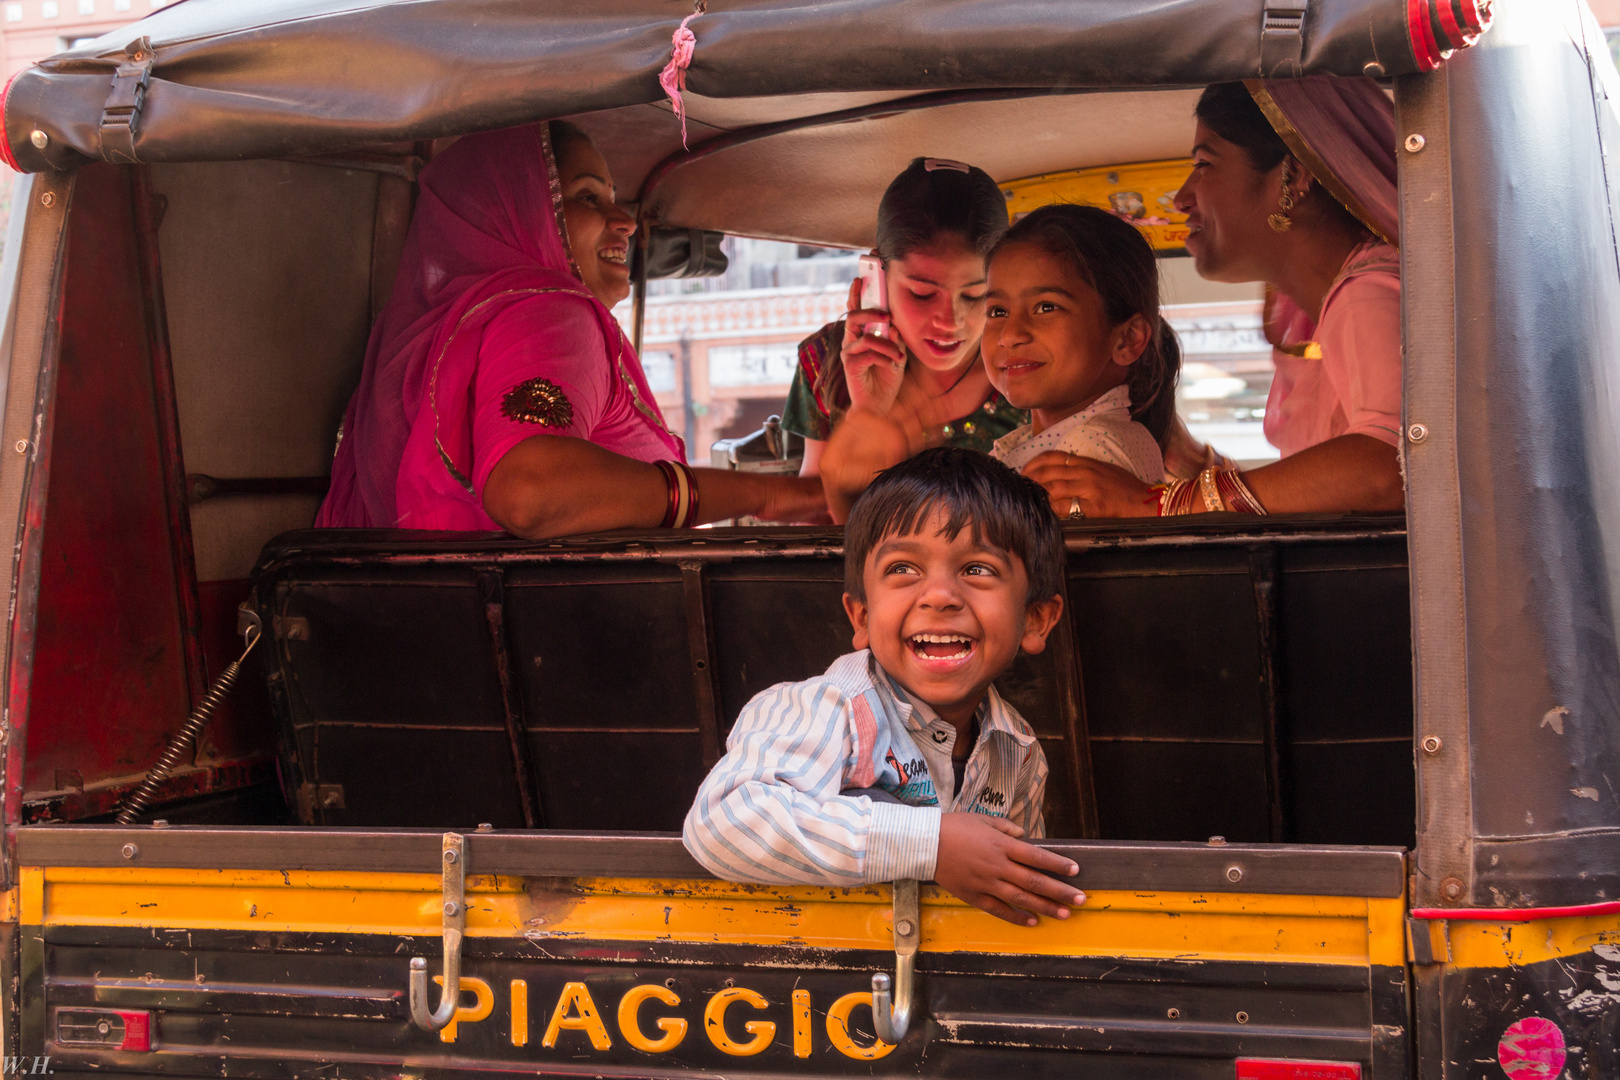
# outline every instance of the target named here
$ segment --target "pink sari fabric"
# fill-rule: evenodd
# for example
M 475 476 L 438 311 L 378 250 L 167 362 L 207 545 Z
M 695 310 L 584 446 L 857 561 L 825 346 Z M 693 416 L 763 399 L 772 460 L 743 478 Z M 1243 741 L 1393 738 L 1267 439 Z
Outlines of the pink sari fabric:
M 1399 210 L 1393 104 L 1372 79 L 1313 76 L 1301 79 L 1250 81 L 1247 85 L 1269 121 L 1314 177 L 1375 235 L 1351 252 L 1324 298 L 1320 319 L 1315 322 L 1286 296 L 1276 295 L 1269 316 L 1279 347 L 1273 351 L 1276 370 L 1266 408 L 1263 431 L 1284 457 L 1345 434 L 1362 434 L 1399 446 L 1403 381 L 1400 313 Z
M 491 470 L 517 444 L 536 435 L 577 436 L 637 460 L 684 459 L 684 446 L 666 428 L 636 356 L 609 310 L 583 286 L 569 259 L 549 139 L 544 124 L 464 137 L 422 171 L 418 202 L 391 299 L 371 332 L 359 387 L 348 407 L 329 492 L 315 521 L 316 526 L 464 530 L 499 530 L 483 508 L 481 493 Z

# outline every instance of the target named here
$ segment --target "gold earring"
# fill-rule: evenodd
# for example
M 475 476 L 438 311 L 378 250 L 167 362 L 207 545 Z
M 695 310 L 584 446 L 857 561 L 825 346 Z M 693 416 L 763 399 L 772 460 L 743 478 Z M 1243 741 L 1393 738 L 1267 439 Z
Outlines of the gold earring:
M 1295 204 L 1295 199 L 1290 189 L 1290 170 L 1286 161 L 1283 166 L 1281 194 L 1279 202 L 1280 211 L 1269 216 L 1267 222 L 1271 229 L 1279 233 L 1285 233 L 1293 227 L 1293 221 L 1289 215 Z

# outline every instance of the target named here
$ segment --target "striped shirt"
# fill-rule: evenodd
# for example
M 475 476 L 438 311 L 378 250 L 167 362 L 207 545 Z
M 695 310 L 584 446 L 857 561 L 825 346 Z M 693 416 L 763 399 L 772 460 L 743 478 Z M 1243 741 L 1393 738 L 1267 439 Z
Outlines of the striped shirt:
M 702 784 L 684 825 L 684 845 L 716 877 L 739 882 L 852 886 L 910 878 L 928 880 L 935 875 L 942 803 L 955 812 L 973 812 L 1011 819 L 1032 839 L 1045 835 L 1041 807 L 1048 768 L 1034 731 L 992 686 L 978 712 L 979 737 L 965 768 L 961 792 L 956 792 L 950 762 L 957 729 L 906 695 L 865 650 L 840 657 L 822 676 L 797 683 L 781 683 L 755 696 L 743 709 L 727 741 L 727 752 Z M 895 804 L 839 793 L 850 788 L 880 788 L 902 800 Z

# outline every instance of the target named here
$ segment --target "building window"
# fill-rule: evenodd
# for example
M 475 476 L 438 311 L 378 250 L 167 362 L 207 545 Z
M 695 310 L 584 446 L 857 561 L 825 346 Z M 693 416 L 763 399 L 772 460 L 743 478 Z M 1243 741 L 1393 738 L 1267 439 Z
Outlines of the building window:
M 95 0 L 78 0 L 77 8 L 79 16 L 95 15 Z
M 58 5 L 56 0 L 42 0 L 41 7 L 41 18 L 52 19 L 57 17 L 59 13 Z
M 113 0 L 113 7 L 115 11 L 121 12 L 130 10 L 130 0 Z
M 674 355 L 671 351 L 644 351 L 640 358 L 649 387 L 655 393 L 673 393 L 677 387 Z
M 791 382 L 798 363 L 798 346 L 794 341 L 767 344 L 731 345 L 715 345 L 708 349 L 710 384 L 717 387 L 785 386 Z
M 4 6 L 4 17 L 6 22 L 20 22 L 23 17 L 23 9 L 21 3 L 6 3 Z

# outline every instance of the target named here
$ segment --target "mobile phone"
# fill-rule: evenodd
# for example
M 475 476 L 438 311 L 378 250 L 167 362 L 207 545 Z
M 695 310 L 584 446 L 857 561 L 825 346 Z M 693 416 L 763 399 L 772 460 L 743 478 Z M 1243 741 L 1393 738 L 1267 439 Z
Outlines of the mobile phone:
M 867 310 L 888 311 L 886 281 L 886 275 L 883 262 L 878 256 L 867 254 L 859 258 L 859 277 L 861 282 L 860 307 Z M 889 337 L 889 323 L 874 322 L 867 324 L 867 332 L 882 337 Z

